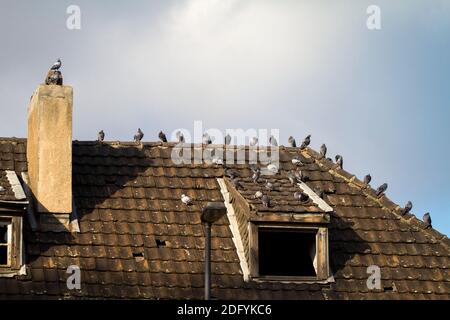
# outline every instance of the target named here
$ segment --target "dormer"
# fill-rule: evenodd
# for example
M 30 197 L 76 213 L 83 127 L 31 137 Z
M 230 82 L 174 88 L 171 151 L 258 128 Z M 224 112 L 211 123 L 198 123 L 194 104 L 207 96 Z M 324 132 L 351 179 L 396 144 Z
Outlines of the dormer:
M 273 176 L 261 177 L 262 182 L 255 184 L 248 169 L 239 169 L 239 187 L 225 176 L 218 180 L 228 211 L 228 217 L 244 275 L 245 281 L 266 281 L 316 283 L 327 283 L 333 281 L 329 265 L 329 232 L 330 214 L 333 210 L 306 182 L 298 181 L 291 183 L 287 177 L 285 171 Z M 258 196 L 258 190 L 269 196 L 271 204 L 266 207 Z M 294 197 L 295 192 L 302 193 L 306 199 L 302 201 Z M 272 182 L 273 190 L 267 191 L 265 187 L 265 181 Z
M 23 218 L 28 206 L 28 202 L 24 191 L 16 173 L 10 170 L 0 171 L 0 277 L 11 277 L 17 275 L 25 274 L 24 266 L 23 251 Z

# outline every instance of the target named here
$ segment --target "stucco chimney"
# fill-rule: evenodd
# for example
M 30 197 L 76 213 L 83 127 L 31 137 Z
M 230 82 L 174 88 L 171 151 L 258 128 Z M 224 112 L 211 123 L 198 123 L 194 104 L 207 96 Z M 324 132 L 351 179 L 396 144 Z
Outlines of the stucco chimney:
M 40 85 L 31 98 L 28 110 L 28 132 L 27 155 L 30 187 L 36 201 L 37 212 L 62 213 L 72 213 L 72 116 L 73 90 L 71 86 L 49 85 Z

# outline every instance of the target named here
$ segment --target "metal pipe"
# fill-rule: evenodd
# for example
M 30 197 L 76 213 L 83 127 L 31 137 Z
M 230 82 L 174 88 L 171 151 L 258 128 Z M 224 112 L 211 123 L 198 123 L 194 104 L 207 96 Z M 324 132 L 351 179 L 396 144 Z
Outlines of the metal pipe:
M 205 300 L 210 300 L 211 296 L 211 223 L 206 221 L 205 226 L 206 235 L 205 252 Z

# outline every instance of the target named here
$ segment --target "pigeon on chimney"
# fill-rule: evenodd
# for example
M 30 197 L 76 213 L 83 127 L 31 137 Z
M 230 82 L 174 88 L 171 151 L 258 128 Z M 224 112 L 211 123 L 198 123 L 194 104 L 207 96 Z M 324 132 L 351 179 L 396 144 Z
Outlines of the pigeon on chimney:
M 261 172 L 259 168 L 257 168 L 254 170 L 253 171 L 252 179 L 254 183 L 258 183 L 259 177 L 260 179 Z
M 225 143 L 225 145 L 230 145 L 231 143 L 232 138 L 228 133 L 225 137 L 224 141 Z
M 367 174 L 364 178 L 363 182 L 367 185 L 371 182 L 371 178 L 372 179 L 370 174 Z
M 258 139 L 257 137 L 253 137 L 250 141 L 250 146 L 256 146 L 258 143 Z
M 141 142 L 142 138 L 143 140 L 144 134 L 140 128 L 138 128 L 138 130 L 136 134 L 134 136 L 134 141 L 137 142 Z
M 291 135 L 288 139 L 288 143 L 290 147 L 294 147 L 295 148 L 296 146 L 296 142 L 295 140 Z
M 45 80 L 45 84 L 48 85 L 63 85 L 63 79 L 62 74 L 59 70 L 62 64 L 60 59 L 58 59 L 51 67 L 49 71 Z
M 205 132 L 202 137 L 202 140 L 203 144 L 210 145 L 208 144 L 212 144 L 212 140 L 209 134 Z
M 62 64 L 61 60 L 59 58 L 52 66 L 50 69 L 51 70 L 59 70 Z
M 320 148 L 320 158 L 322 159 L 326 157 L 327 149 L 326 145 L 324 144 L 322 144 Z
M 376 191 L 376 193 L 377 197 L 378 197 L 387 190 L 388 186 L 388 184 L 387 183 L 383 183 L 381 186 L 380 185 Z
M 427 225 L 426 228 L 432 228 L 432 222 L 431 217 L 429 212 L 428 212 L 424 214 L 423 218 L 423 222 Z
M 278 146 L 278 143 L 276 139 L 272 134 L 269 139 L 269 144 L 272 146 Z
M 164 132 L 160 131 L 158 136 L 161 141 L 165 143 L 167 142 L 167 140 L 166 136 Z
M 193 203 L 192 199 L 188 196 L 184 194 L 181 195 L 181 200 L 185 205 L 189 205 L 188 206 L 193 204 Z
M 102 143 L 104 141 L 105 135 L 104 131 L 102 129 L 100 132 L 99 130 L 98 137 L 98 142 Z
M 266 195 L 263 195 L 261 199 L 262 200 L 262 204 L 265 205 L 263 206 L 269 208 L 271 204 L 270 198 Z
M 403 209 L 402 208 L 401 214 L 404 215 L 410 212 L 413 206 L 411 201 L 408 201 Z
M 308 145 L 309 147 L 309 145 L 311 141 L 311 135 L 308 135 L 304 140 L 302 143 L 300 148 L 303 149 L 305 149 Z
M 179 143 L 184 143 L 185 141 L 185 139 L 183 133 L 181 131 L 177 131 L 176 134 L 177 139 Z
M 340 155 L 336 155 L 335 157 L 336 163 L 340 169 L 343 169 L 343 157 Z

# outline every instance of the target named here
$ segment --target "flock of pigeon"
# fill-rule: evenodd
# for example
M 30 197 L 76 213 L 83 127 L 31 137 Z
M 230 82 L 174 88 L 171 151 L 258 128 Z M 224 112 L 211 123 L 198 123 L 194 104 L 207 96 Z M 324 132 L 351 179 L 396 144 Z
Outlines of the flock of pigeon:
M 292 185 L 309 180 L 307 174 L 298 167 L 304 164 L 299 156 L 295 156 L 291 161 L 298 168 L 287 173 L 286 176 Z M 226 168 L 225 175 L 229 178 L 236 189 L 242 189 L 244 188 L 239 179 L 239 175 L 237 171 Z M 271 208 L 271 200 L 269 196 L 261 191 L 257 191 L 253 197 L 260 200 L 264 207 Z M 250 167 L 253 173 L 252 178 L 253 183 L 259 184 L 261 176 L 261 168 L 254 165 Z M 302 192 L 298 191 L 292 196 L 303 204 L 308 203 L 310 197 Z M 326 159 L 332 162 L 332 158 L 326 158 L 327 150 L 325 143 L 320 146 L 319 159 Z M 384 183 L 376 189 L 376 196 L 379 197 L 388 189 L 388 183 Z M 432 227 L 431 215 L 427 212 L 422 218 L 428 229 Z M 139 127 L 134 137 L 134 141 L 141 144 L 144 134 Z M 307 135 L 300 146 L 301 150 L 307 148 L 311 142 L 311 135 Z M 412 204 L 409 200 L 401 211 L 402 216 L 408 213 L 412 210 Z M 278 173 L 278 167 L 270 162 L 265 170 L 274 174 Z M 181 197 L 182 203 L 186 205 L 193 205 L 193 199 L 184 194 Z M 343 157 L 340 155 L 335 155 L 335 162 L 338 168 L 343 169 Z M 208 133 L 204 133 L 202 137 L 203 144 L 212 144 L 213 140 Z M 181 131 L 176 131 L 176 138 L 179 143 L 185 143 L 185 138 Z M 265 188 L 269 194 L 274 190 L 274 185 L 266 179 L 265 184 Z M 291 135 L 288 140 L 288 147 L 298 147 L 295 140 Z M 164 143 L 168 142 L 167 138 L 164 132 L 160 131 L 158 135 L 159 139 Z M 317 187 L 313 191 L 322 199 L 325 193 L 321 188 Z M 98 142 L 102 144 L 105 138 L 105 134 L 102 129 L 98 134 Z M 270 136 L 269 141 L 270 146 L 278 146 L 278 142 L 274 136 Z M 232 141 L 232 137 L 228 134 L 224 138 L 224 145 L 230 145 Z M 362 181 L 368 186 L 372 178 L 370 174 L 367 174 Z M 256 146 L 258 143 L 258 138 L 254 137 L 249 142 L 250 146 Z M 222 165 L 223 161 L 215 157 L 212 162 L 218 165 Z

